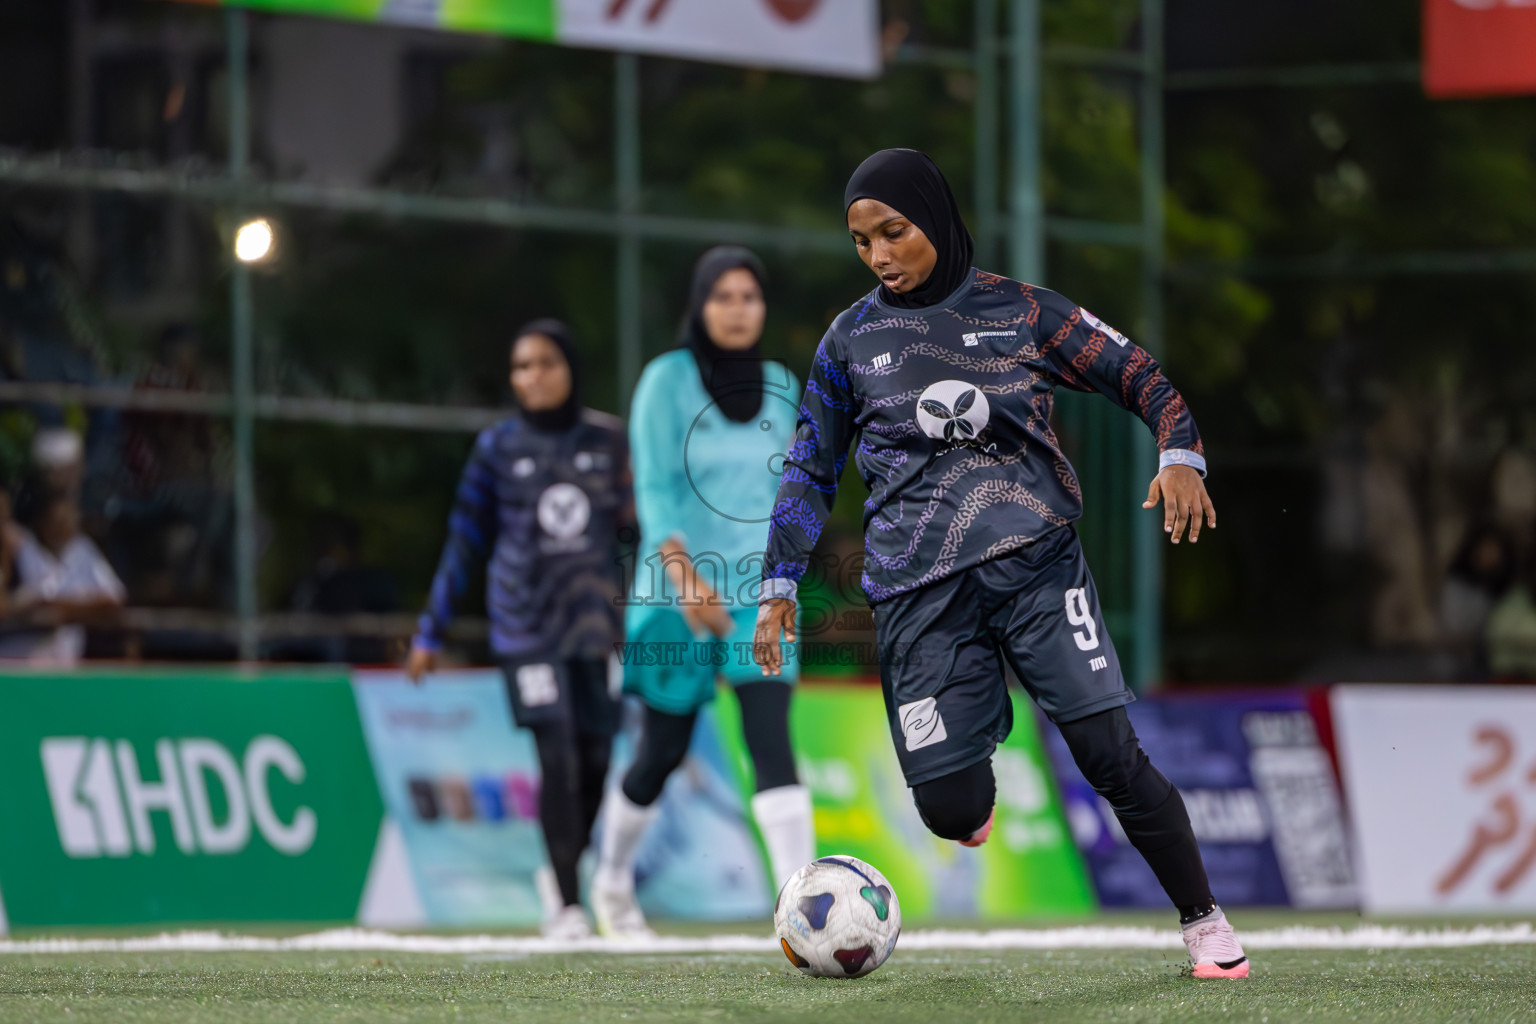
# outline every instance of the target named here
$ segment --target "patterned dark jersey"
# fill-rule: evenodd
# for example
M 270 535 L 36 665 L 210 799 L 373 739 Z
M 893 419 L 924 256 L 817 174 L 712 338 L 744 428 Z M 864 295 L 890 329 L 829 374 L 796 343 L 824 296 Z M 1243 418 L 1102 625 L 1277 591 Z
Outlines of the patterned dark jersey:
M 432 650 L 440 647 L 454 608 L 480 566 L 486 566 L 486 605 L 491 624 L 491 648 L 498 657 L 607 658 L 623 637 L 620 531 L 635 524 L 626 433 L 617 417 L 585 409 L 579 423 L 564 432 L 540 432 L 515 415 L 480 433 L 460 482 L 449 523 L 449 532 L 415 642 Z
M 975 270 L 963 285 L 938 305 L 913 310 L 887 306 L 874 291 L 836 318 L 820 344 L 802 399 L 795 439 L 785 462 L 770 526 L 761 598 L 792 597 L 828 515 L 850 445 L 869 495 L 864 506 L 865 556 L 862 586 L 871 605 L 1005 554 L 1079 518 L 1082 509 L 1080 485 L 1049 424 L 1055 387 L 1098 392 L 1141 418 L 1155 434 L 1161 465 L 1188 464 L 1204 474 L 1205 462 L 1193 417 L 1151 356 L 1088 312 L 1052 291 Z

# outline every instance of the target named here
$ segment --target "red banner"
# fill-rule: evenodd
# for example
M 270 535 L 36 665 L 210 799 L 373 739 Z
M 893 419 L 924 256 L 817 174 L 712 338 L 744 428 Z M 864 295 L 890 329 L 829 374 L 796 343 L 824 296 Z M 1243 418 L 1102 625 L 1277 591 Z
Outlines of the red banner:
M 1426 94 L 1435 98 L 1468 97 L 1536 93 L 1536 0 L 1424 0 L 1424 60 L 1423 77 Z

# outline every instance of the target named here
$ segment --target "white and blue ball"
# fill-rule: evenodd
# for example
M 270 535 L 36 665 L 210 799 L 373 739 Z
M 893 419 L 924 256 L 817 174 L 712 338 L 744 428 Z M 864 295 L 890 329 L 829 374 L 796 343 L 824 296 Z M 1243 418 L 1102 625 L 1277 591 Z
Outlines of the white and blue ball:
M 852 978 L 866 975 L 883 964 L 894 949 L 901 930 L 900 908 L 895 892 L 883 875 L 870 865 L 852 856 L 838 855 L 819 858 L 799 870 L 785 884 L 775 905 L 774 924 L 783 952 L 802 973 L 817 977 Z

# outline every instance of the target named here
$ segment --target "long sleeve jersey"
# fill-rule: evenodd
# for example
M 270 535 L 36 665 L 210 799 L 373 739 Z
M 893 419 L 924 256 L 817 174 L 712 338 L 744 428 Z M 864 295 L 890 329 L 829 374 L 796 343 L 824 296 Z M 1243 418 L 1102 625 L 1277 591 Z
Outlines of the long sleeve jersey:
M 937 306 L 909 309 L 888 306 L 873 292 L 837 317 L 818 348 L 799 411 L 796 436 L 785 463 L 770 524 L 761 597 L 793 597 L 831 508 L 850 445 L 869 495 L 864 505 L 865 559 L 862 587 L 871 605 L 1017 549 L 1081 517 L 1081 487 L 1049 423 L 1056 386 L 1101 394 L 1140 417 L 1155 434 L 1161 465 L 1184 464 L 1206 471 L 1201 443 L 1191 412 L 1150 355 L 1087 311 L 1052 291 L 974 270 L 965 283 Z
M 623 630 L 621 530 L 633 524 L 633 501 L 626 436 L 618 418 L 585 409 L 579 422 L 568 430 L 545 433 L 515 416 L 489 427 L 479 435 L 463 473 L 449 521 L 449 532 L 415 642 L 432 650 L 440 646 L 454 609 L 481 565 L 486 567 L 486 605 L 491 624 L 491 648 L 498 657 L 602 658 L 610 655 Z
M 754 605 L 761 572 L 763 531 L 778 491 L 782 455 L 795 433 L 800 394 L 795 376 L 777 361 L 763 360 L 763 398 L 757 413 L 744 423 L 726 418 L 703 385 L 695 356 L 683 347 L 656 357 L 642 372 L 631 403 L 629 427 L 637 514 L 641 533 L 628 628 L 634 633 L 653 615 L 676 604 L 679 598 L 666 574 L 657 548 L 671 538 L 684 544 L 704 580 L 728 606 Z

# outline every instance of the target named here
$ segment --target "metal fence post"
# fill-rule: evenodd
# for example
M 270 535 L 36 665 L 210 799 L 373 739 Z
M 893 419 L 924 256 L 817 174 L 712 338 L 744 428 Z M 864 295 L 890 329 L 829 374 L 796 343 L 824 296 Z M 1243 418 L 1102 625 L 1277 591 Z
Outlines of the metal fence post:
M 999 68 L 998 63 L 999 52 L 997 0 L 975 0 L 974 47 L 976 90 L 974 105 L 974 191 L 974 215 L 976 222 L 976 264 L 984 269 L 993 267 L 997 258 L 999 230 L 998 219 Z
M 635 54 L 621 53 L 615 57 L 615 173 L 616 206 L 622 225 L 617 237 L 617 280 L 615 300 L 615 321 L 618 349 L 618 410 L 627 415 L 630 398 L 639 375 L 642 350 L 641 293 L 641 236 L 633 219 L 640 213 L 641 174 L 639 57 Z
M 241 660 L 254 660 L 258 655 L 257 600 L 256 499 L 254 473 L 254 409 L 253 306 L 250 268 L 237 259 L 231 270 L 232 394 L 232 420 L 234 440 L 234 473 L 236 608 L 239 622 L 238 649 Z M 231 8 L 225 11 L 229 120 L 229 170 L 242 191 L 247 181 L 249 157 L 249 26 L 246 11 Z M 236 202 L 237 219 L 246 213 L 243 202 Z
M 1142 0 L 1143 68 L 1140 85 L 1140 159 L 1142 227 L 1142 320 L 1140 344 L 1156 357 L 1164 355 L 1164 307 L 1163 284 L 1165 257 L 1163 193 L 1165 188 L 1163 94 L 1163 0 Z M 1161 516 L 1136 510 L 1139 515 L 1133 534 L 1133 618 L 1134 652 L 1130 684 L 1139 690 L 1156 683 L 1162 667 L 1162 631 L 1163 533 L 1160 528 Z M 1155 446 L 1147 431 L 1137 426 L 1128 470 L 1133 476 L 1130 488 L 1132 496 L 1142 493 L 1148 474 L 1155 471 Z
M 1025 282 L 1042 285 L 1045 277 L 1044 213 L 1041 189 L 1041 123 L 1040 0 L 1011 0 L 1011 50 L 1010 73 L 1011 125 L 1011 157 L 1009 263 L 1011 277 Z

